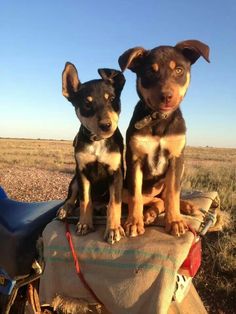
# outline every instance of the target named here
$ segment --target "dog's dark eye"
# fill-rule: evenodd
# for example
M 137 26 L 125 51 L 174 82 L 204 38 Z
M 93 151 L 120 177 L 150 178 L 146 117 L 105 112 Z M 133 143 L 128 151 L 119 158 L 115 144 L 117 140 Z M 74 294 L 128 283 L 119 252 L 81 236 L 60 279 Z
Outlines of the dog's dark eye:
M 89 103 L 85 102 L 83 107 L 87 110 L 91 110 L 91 103 Z
M 84 100 L 83 103 L 83 107 L 86 111 L 90 111 L 92 107 L 93 98 L 91 96 L 87 96 Z
M 179 66 L 175 68 L 175 73 L 178 75 L 182 75 L 184 71 L 185 70 L 181 67 Z
M 110 102 L 112 102 L 116 99 L 115 98 L 114 96 L 110 96 L 109 99 Z

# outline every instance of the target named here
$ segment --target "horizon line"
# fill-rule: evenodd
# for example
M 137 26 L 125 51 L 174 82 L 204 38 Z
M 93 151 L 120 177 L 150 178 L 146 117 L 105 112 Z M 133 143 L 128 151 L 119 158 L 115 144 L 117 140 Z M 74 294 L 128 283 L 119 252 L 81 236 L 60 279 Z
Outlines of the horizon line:
M 61 142 L 73 142 L 73 139 L 64 139 L 46 138 L 42 138 L 18 137 L 1 137 L 0 135 L 0 140 L 20 140 L 42 141 L 56 141 Z M 236 145 L 235 147 L 231 146 L 225 147 L 220 146 L 204 145 L 186 145 L 186 147 L 203 148 L 223 149 L 236 149 Z

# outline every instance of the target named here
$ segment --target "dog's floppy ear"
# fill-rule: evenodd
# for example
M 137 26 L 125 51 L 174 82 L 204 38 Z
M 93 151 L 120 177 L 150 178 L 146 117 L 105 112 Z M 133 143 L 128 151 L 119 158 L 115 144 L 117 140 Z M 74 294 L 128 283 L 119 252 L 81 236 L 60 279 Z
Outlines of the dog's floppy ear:
M 174 47 L 179 50 L 180 50 L 185 57 L 193 64 L 197 61 L 200 56 L 201 56 L 208 62 L 210 62 L 209 57 L 209 52 L 210 50 L 208 46 L 200 41 L 196 40 L 188 40 L 180 42 Z
M 80 82 L 78 77 L 78 73 L 76 68 L 72 63 L 68 62 L 65 65 L 65 67 L 62 74 L 62 94 L 69 100 L 73 99 L 73 98 L 78 91 L 81 83 Z
M 125 83 L 125 78 L 122 72 L 118 70 L 106 68 L 101 68 L 103 69 L 98 69 L 98 72 L 102 79 L 108 82 L 114 86 L 116 90 L 122 91 L 120 90 L 122 90 Z
M 147 52 L 144 48 L 140 47 L 135 47 L 126 51 L 119 57 L 118 62 L 122 71 L 123 71 L 128 68 L 129 69 L 134 72 L 135 72 L 142 58 Z

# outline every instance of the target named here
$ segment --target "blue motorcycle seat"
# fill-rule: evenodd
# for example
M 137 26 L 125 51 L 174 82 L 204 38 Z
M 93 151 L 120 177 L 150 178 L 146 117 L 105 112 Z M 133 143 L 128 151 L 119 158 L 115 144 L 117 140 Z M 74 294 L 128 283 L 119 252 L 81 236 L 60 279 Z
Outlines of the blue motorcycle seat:
M 39 227 L 43 223 L 48 221 L 48 219 L 52 220 L 55 216 L 56 212 L 63 202 L 58 200 L 45 202 L 36 202 L 30 203 L 24 202 L 20 202 L 9 199 L 0 199 L 0 224 L 6 228 L 10 233 L 17 233 L 23 229 L 30 227 L 34 229 Z
M 56 217 L 57 211 L 64 201 L 58 200 L 43 202 L 36 202 L 30 203 L 14 201 L 6 197 L 1 199 L 0 200 L 0 240 L 1 244 L 0 265 L 12 278 L 28 274 L 30 271 L 32 263 L 36 255 L 36 241 L 47 224 Z

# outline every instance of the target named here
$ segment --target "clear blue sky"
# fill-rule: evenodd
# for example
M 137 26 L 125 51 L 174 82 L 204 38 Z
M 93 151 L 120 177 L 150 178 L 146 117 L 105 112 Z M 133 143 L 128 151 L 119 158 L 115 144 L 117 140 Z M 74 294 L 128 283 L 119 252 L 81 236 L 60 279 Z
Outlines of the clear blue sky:
M 96 70 L 100 67 L 118 68 L 117 58 L 127 49 L 136 46 L 151 48 L 161 45 L 174 45 L 179 41 L 187 39 L 199 39 L 211 47 L 210 64 L 201 59 L 192 68 L 192 78 L 189 90 L 181 106 L 188 128 L 188 145 L 201 146 L 236 147 L 236 0 L 204 0 L 192 1 L 182 0 L 174 1 L 164 0 L 109 1 L 49 0 L 31 1 L 7 0 L 0 3 L 0 109 L 0 137 L 50 138 L 61 139 L 73 139 L 79 127 L 79 123 L 70 104 L 61 94 L 61 73 L 67 60 L 76 64 L 81 82 L 99 77 Z M 125 71 L 127 81 L 122 96 L 122 111 L 120 119 L 120 129 L 124 134 L 137 99 L 135 87 L 135 75 L 131 72 Z

